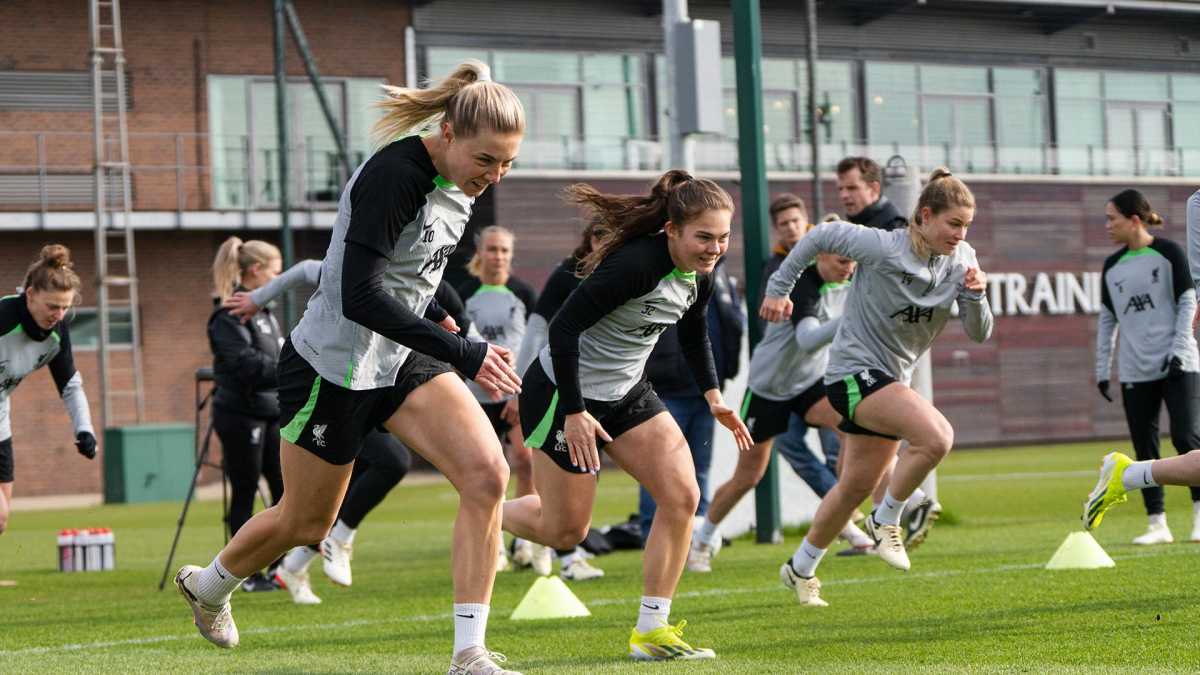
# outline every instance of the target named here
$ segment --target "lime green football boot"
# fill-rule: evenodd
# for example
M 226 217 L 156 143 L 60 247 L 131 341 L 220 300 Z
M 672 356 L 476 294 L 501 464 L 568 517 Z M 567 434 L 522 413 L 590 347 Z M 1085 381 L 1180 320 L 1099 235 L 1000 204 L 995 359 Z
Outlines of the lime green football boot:
M 665 625 L 641 634 L 634 627 L 629 642 L 629 655 L 632 659 L 642 661 L 687 660 L 716 659 L 715 652 L 711 649 L 693 647 L 682 640 L 682 632 L 687 623 L 685 619 L 675 626 Z
M 1127 492 L 1122 482 L 1122 476 L 1127 467 L 1134 463 L 1132 459 L 1120 452 L 1112 452 L 1105 456 L 1102 462 L 1099 479 L 1084 505 L 1082 519 L 1086 530 L 1094 530 L 1101 522 L 1106 511 L 1113 506 L 1127 500 Z

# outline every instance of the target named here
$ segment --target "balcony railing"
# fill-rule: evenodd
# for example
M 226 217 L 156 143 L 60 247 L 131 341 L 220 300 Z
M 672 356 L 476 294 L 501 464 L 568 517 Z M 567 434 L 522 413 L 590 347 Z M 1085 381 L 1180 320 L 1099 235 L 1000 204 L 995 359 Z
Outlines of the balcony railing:
M 132 133 L 129 138 L 134 209 L 141 211 L 240 211 L 276 209 L 279 183 L 275 137 L 224 136 L 190 133 Z M 840 142 L 821 145 L 822 171 L 832 171 L 840 157 L 862 154 L 882 159 L 899 153 L 923 169 L 943 164 L 963 173 L 1027 175 L 1169 177 L 1200 176 L 1200 148 L 1013 147 L 989 145 L 970 146 Z M 21 212 L 86 211 L 93 209 L 92 136 L 89 132 L 30 132 L 0 131 L 0 211 Z M 517 169 L 583 171 L 656 171 L 663 168 L 665 152 L 659 140 L 617 137 L 526 137 Z M 291 148 L 290 201 L 294 209 L 332 210 L 346 180 L 330 139 L 298 138 Z M 696 141 L 695 156 L 699 170 L 737 171 L 736 140 L 704 136 Z M 810 147 L 802 141 L 768 141 L 766 145 L 767 170 L 775 172 L 806 172 L 810 166 Z M 366 148 L 353 149 L 352 165 L 364 160 Z M 110 195 L 120 186 L 109 185 Z

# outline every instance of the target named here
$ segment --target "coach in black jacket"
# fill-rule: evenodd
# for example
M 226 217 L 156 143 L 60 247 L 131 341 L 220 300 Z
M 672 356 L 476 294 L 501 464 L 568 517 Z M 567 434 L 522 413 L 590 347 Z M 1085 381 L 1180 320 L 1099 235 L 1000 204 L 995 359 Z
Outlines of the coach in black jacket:
M 907 226 L 907 219 L 892 202 L 881 194 L 881 167 L 873 160 L 866 157 L 847 157 L 837 164 L 837 183 L 839 199 L 845 211 L 845 216 L 850 222 L 889 231 Z

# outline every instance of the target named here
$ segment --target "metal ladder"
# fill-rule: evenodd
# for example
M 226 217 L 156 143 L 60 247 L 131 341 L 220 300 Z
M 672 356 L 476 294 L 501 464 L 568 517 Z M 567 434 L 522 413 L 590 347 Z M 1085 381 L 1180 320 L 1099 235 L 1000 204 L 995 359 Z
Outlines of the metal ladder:
M 123 51 L 119 0 L 89 0 L 93 97 L 94 143 L 95 244 L 98 305 L 99 378 L 102 395 L 103 428 L 143 422 L 145 414 L 137 277 L 134 250 L 134 234 L 131 219 L 131 184 L 126 109 L 126 63 Z M 131 349 L 113 349 L 110 332 L 114 327 L 127 328 L 131 334 Z M 105 91 L 105 72 L 112 72 L 116 91 Z M 119 401 L 131 399 L 132 405 L 116 405 Z

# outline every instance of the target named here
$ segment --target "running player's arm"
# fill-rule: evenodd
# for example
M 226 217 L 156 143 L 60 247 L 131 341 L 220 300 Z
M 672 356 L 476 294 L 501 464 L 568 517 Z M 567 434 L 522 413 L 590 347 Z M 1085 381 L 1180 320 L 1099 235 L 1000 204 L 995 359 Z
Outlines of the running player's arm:
M 677 333 L 682 353 L 702 394 L 714 389 L 719 391 L 720 387 L 708 332 L 707 309 L 712 294 L 713 282 L 709 275 L 697 275 L 697 298 L 679 320 Z
M 425 318 L 439 324 L 448 316 L 452 318 L 459 329 L 459 335 L 465 335 L 469 330 L 471 322 L 459 293 L 443 278 L 425 313 Z
M 1188 199 L 1186 211 L 1186 225 L 1189 266 L 1194 287 L 1200 290 L 1200 190 L 1198 190 Z
M 395 342 L 448 363 L 470 378 L 476 376 L 487 354 L 487 344 L 472 343 L 415 313 L 387 291 L 383 283 L 392 253 L 405 226 L 415 220 L 426 200 L 425 195 L 432 186 L 418 179 L 419 169 L 389 171 L 382 166 L 374 171 L 360 173 L 351 192 L 351 219 L 346 232 L 341 284 L 343 316 Z
M 1112 256 L 1106 261 L 1100 278 L 1101 298 L 1101 305 L 1098 319 L 1095 358 L 1095 375 L 1097 383 L 1109 381 L 1110 377 L 1113 354 L 1113 345 L 1117 335 L 1118 323 L 1106 282 L 1107 272 L 1115 262 L 1116 256 Z
M 873 228 L 838 221 L 820 224 L 807 233 L 791 250 L 780 266 L 770 277 L 766 286 L 766 296 L 777 298 L 787 298 L 806 267 L 810 266 L 817 253 L 828 252 L 851 258 L 862 264 L 876 264 L 885 258 L 885 242 L 890 233 Z
M 527 319 L 526 330 L 521 343 L 516 362 L 518 373 L 524 373 L 532 362 L 548 342 L 548 324 L 572 292 L 578 285 L 579 281 L 573 275 L 566 264 L 561 264 L 552 273 L 547 281 L 542 293 L 537 299 Z
M 1200 366 L 1193 357 L 1194 341 L 1192 326 L 1197 306 L 1197 295 L 1190 276 L 1185 252 L 1176 242 L 1156 237 L 1150 246 L 1156 250 L 1171 264 L 1171 274 L 1175 304 L 1174 329 L 1170 360 L 1178 359 L 1179 363 L 1183 370 L 1196 371 Z
M 979 344 L 985 341 L 991 336 L 994 324 L 994 319 L 986 293 L 986 287 L 983 291 L 967 289 L 964 285 L 958 293 L 957 300 L 960 320 L 968 337 Z M 968 270 L 979 270 L 979 265 L 974 253 L 970 251 L 969 260 L 965 263 Z
M 806 353 L 815 352 L 831 342 L 841 321 L 841 317 L 837 317 L 822 324 L 819 318 L 820 292 L 820 278 L 815 268 L 810 267 L 804 273 L 791 295 L 794 307 L 791 319 L 794 329 L 794 339 L 801 350 Z
M 650 248 L 633 242 L 610 254 L 570 295 L 548 325 L 548 339 L 555 378 L 559 394 L 559 405 L 566 415 L 585 411 L 579 378 L 579 338 L 584 331 L 629 300 L 646 294 L 653 290 L 667 270 L 662 270 L 655 260 L 645 255 Z
M 322 260 L 309 259 L 297 263 L 266 284 L 248 293 L 251 301 L 260 308 L 264 306 L 284 293 L 301 285 L 317 286 L 319 283 L 322 264 Z
M 49 362 L 48 367 L 71 420 L 75 434 L 86 432 L 94 435 L 94 430 L 90 415 L 90 410 L 80 375 L 75 367 L 67 322 L 63 321 L 55 330 L 59 333 L 60 342 L 58 354 Z

